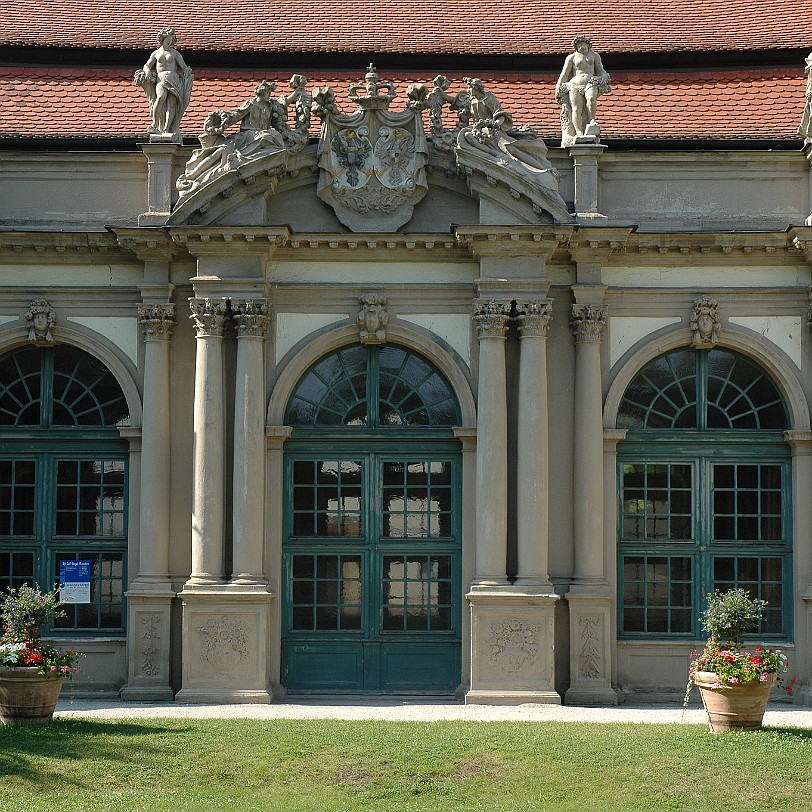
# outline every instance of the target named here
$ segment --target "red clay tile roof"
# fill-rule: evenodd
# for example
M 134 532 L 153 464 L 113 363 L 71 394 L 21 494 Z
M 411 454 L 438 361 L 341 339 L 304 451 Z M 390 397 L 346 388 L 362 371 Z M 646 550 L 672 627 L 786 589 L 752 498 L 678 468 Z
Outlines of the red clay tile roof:
M 566 54 L 576 33 L 592 36 L 598 52 L 628 52 L 812 48 L 812 3 L 794 0 L 605 0 L 599 4 L 575 0 L 502 0 L 498 3 L 475 0 L 386 0 L 293 3 L 289 0 L 152 0 L 146 3 L 129 0 L 29 0 L 4 4 L 0 14 L 0 45 L 153 49 L 157 31 L 169 25 L 177 29 L 180 49 L 220 51 L 272 51 L 284 53 L 328 53 L 333 52 L 470 54 Z
M 803 109 L 805 81 L 802 71 L 783 68 L 759 68 L 744 70 L 612 73 L 613 92 L 600 97 L 598 111 L 604 138 L 689 139 L 781 139 L 794 137 Z M 0 140 L 14 137 L 121 138 L 145 137 L 149 123 L 148 102 L 142 91 L 134 85 L 129 69 L 0 68 Z M 559 135 L 559 109 L 552 96 L 557 76 L 551 73 L 523 74 L 479 74 L 485 84 L 512 114 L 516 125 L 533 125 L 543 136 L 553 138 Z M 253 95 L 253 87 L 266 77 L 262 74 L 197 70 L 191 103 L 183 120 L 183 134 L 197 136 L 206 115 L 215 108 L 231 109 Z M 363 69 L 352 73 L 309 73 L 309 90 L 326 83 L 335 88 L 342 111 L 352 112 L 355 108 L 346 97 L 346 87 L 363 77 Z M 413 82 L 431 83 L 433 75 L 381 71 L 381 78 L 395 82 L 399 96 L 392 109 L 403 109 L 406 86 Z M 462 73 L 448 74 L 454 91 L 462 88 Z M 287 88 L 287 75 L 271 75 L 266 78 L 277 79 L 280 92 Z

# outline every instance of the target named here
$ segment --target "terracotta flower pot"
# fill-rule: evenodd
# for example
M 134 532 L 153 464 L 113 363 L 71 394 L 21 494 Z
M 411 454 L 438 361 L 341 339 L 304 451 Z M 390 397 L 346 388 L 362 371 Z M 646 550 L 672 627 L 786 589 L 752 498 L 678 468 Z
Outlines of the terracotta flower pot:
M 0 667 L 0 722 L 7 724 L 46 724 L 52 721 L 54 710 L 65 678 L 64 675 L 54 676 L 43 676 L 39 674 L 36 667 Z
M 717 733 L 739 730 L 751 730 L 760 729 L 770 692 L 776 680 L 776 674 L 771 674 L 767 682 L 754 682 L 741 685 L 729 685 L 713 687 L 718 682 L 716 673 L 710 672 L 696 672 L 694 682 L 699 688 L 708 717 L 711 731 Z

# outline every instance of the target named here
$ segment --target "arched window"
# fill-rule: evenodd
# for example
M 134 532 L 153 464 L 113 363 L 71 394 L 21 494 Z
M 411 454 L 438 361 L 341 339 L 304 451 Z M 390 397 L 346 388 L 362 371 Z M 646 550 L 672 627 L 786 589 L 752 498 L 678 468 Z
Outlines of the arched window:
M 451 426 L 460 423 L 456 398 L 444 377 L 425 360 L 401 347 L 391 346 L 366 348 L 357 345 L 338 350 L 317 362 L 305 375 L 295 390 L 289 406 L 287 422 L 294 426 Z
M 125 396 L 112 373 L 95 357 L 75 347 L 59 346 L 51 348 L 25 347 L 0 356 L 0 588 L 18 587 L 25 582 L 47 590 L 58 584 L 64 561 L 87 561 L 90 572 L 90 601 L 66 607 L 67 617 L 56 620 L 55 630 L 123 630 L 127 513 L 127 444 L 120 438 L 117 426 L 127 424 L 129 417 Z
M 789 506 L 790 480 L 789 452 L 781 431 L 787 427 L 787 412 L 778 388 L 765 370 L 741 354 L 723 349 L 704 351 L 678 349 L 652 360 L 631 381 L 619 406 L 618 427 L 629 429 L 626 439 L 619 447 L 619 629 L 624 637 L 701 636 L 700 616 L 707 592 L 742 587 L 770 603 L 758 632 L 765 637 L 788 638 L 791 634 L 791 535 Z

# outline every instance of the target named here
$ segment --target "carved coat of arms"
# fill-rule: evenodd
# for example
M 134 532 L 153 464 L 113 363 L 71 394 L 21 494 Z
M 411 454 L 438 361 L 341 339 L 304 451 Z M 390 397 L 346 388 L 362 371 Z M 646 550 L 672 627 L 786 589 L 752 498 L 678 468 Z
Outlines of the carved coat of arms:
M 389 106 L 396 96 L 393 83 L 381 81 L 371 64 L 364 82 L 351 85 L 347 95 L 359 108 L 352 114 L 341 114 L 336 105 L 334 92 L 328 87 L 319 88 L 313 97 L 313 112 L 322 119 L 319 149 L 320 174 L 317 192 L 321 199 L 333 207 L 339 220 L 353 231 L 394 231 L 411 218 L 414 205 L 422 199 L 428 190 L 425 169 L 428 158 L 425 132 L 421 116 L 422 106 L 410 103 L 402 112 L 389 112 Z

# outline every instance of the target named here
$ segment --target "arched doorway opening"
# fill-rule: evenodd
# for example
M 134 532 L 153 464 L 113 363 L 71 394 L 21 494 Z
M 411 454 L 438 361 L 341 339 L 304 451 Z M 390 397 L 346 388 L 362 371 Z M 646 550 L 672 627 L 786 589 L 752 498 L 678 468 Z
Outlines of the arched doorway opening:
M 337 350 L 316 361 L 301 378 L 289 401 L 285 422 L 295 429 L 285 448 L 285 520 L 283 550 L 282 683 L 290 692 L 382 692 L 453 693 L 461 681 L 461 584 L 460 451 L 451 429 L 460 422 L 460 407 L 447 380 L 431 363 L 402 346 L 351 345 Z
M 708 592 L 741 587 L 770 602 L 757 634 L 763 639 L 789 640 L 792 636 L 792 556 L 790 452 L 782 433 L 788 426 L 787 409 L 779 391 L 769 374 L 750 358 L 728 349 L 697 350 L 682 348 L 665 353 L 646 364 L 627 386 L 619 407 L 617 426 L 629 430 L 618 450 L 619 514 L 618 529 L 618 626 L 620 638 L 676 640 L 701 638 L 700 615 Z
M 52 632 L 123 634 L 126 617 L 124 603 L 127 539 L 128 443 L 119 436 L 118 427 L 129 424 L 129 409 L 120 385 L 107 367 L 92 355 L 76 347 L 61 345 L 54 347 L 22 347 L 0 356 L 0 589 L 16 588 L 25 582 L 48 591 L 58 584 L 62 561 L 81 560 L 90 562 L 90 602 L 65 607 L 65 617 L 56 619 Z

